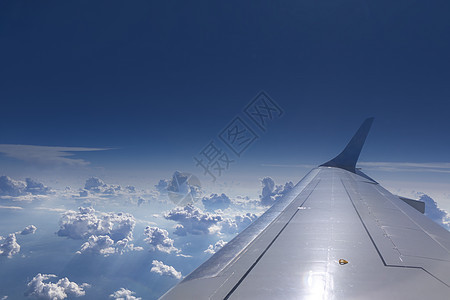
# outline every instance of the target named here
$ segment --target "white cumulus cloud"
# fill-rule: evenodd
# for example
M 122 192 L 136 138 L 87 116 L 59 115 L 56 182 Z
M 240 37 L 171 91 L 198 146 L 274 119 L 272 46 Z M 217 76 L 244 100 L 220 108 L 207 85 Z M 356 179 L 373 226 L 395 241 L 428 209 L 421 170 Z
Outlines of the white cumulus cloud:
M 123 187 L 121 185 L 111 184 L 107 184 L 101 179 L 97 177 L 91 177 L 86 180 L 84 188 L 79 190 L 79 198 L 85 198 L 90 197 L 91 199 L 100 198 L 114 198 L 122 196 L 129 196 L 133 198 L 136 196 L 138 197 L 137 192 L 135 187 L 130 185 Z
M 238 215 L 234 216 L 234 219 L 230 218 L 226 218 L 221 222 L 219 224 L 221 227 L 221 231 L 224 233 L 229 233 L 231 234 L 240 232 L 250 225 L 252 222 L 258 218 L 258 215 L 257 215 L 253 213 L 245 213 L 247 214 Z
M 184 236 L 188 234 L 198 235 L 205 234 L 216 234 L 221 235 L 222 233 L 231 234 L 239 233 L 254 221 L 259 216 L 253 213 L 239 214 L 232 217 L 222 217 L 222 210 L 218 210 L 214 213 L 204 212 L 190 204 L 184 207 L 177 207 L 165 213 L 164 218 L 178 222 L 175 228 L 174 234 L 181 236 Z
M 167 188 L 170 182 L 169 180 L 165 179 L 161 179 L 155 187 L 158 192 L 163 193 L 167 193 Z
M 34 234 L 35 233 L 37 229 L 36 226 L 32 225 L 30 225 L 26 227 L 19 233 L 22 235 Z
M 136 187 L 128 185 L 124 188 L 120 185 L 110 184 L 105 183 L 104 181 L 97 177 L 91 177 L 86 180 L 84 188 L 80 193 L 80 197 L 85 197 L 89 194 L 99 194 L 105 196 L 114 196 L 128 194 L 132 194 L 136 193 Z
M 17 239 L 16 235 L 21 234 L 19 235 L 23 235 L 34 234 L 37 228 L 33 225 L 30 225 L 26 227 L 21 231 L 16 232 L 9 234 L 6 238 L 1 236 L 0 237 L 0 255 L 3 256 L 7 256 L 8 258 L 12 258 L 15 254 L 19 253 L 21 248 L 19 244 L 17 243 Z
M 190 204 L 183 207 L 177 207 L 164 214 L 164 216 L 166 219 L 175 221 L 179 223 L 176 227 L 175 234 L 182 236 L 186 235 L 188 233 L 196 235 L 211 233 L 210 228 L 218 223 L 224 219 L 218 214 L 205 213 L 199 209 Z
M 420 201 L 426 202 L 425 203 L 425 215 L 427 216 L 440 225 L 446 229 L 450 231 L 450 214 L 446 211 L 438 207 L 437 203 L 429 196 L 425 194 L 421 193 L 420 194 Z
M 163 276 L 167 276 L 172 277 L 178 279 L 180 279 L 182 276 L 181 272 L 176 271 L 176 269 L 174 267 L 166 265 L 162 262 L 157 260 L 153 260 L 152 265 L 151 272 L 153 272 Z
M 197 177 L 192 174 L 175 171 L 173 175 L 171 180 L 167 182 L 167 186 L 166 189 L 170 200 L 178 205 L 184 205 L 195 202 L 198 200 L 202 192 L 201 188 L 201 184 Z
M 22 196 L 33 195 L 47 195 L 53 192 L 49 187 L 44 186 L 43 184 L 27 177 L 25 181 L 14 180 L 7 176 L 0 176 L 0 196 L 18 197 Z
M 12 258 L 12 256 L 20 252 L 20 246 L 17 242 L 15 233 L 11 233 L 5 238 L 4 238 L 0 236 L 0 255 L 5 256 L 9 257 L 7 258 Z
M 271 205 L 280 198 L 291 190 L 294 186 L 292 182 L 287 182 L 284 186 L 282 185 L 275 185 L 275 183 L 273 179 L 269 177 L 266 177 L 261 180 L 262 186 L 262 193 L 260 196 L 261 204 L 267 206 Z
M 45 186 L 41 183 L 34 180 L 30 178 L 26 178 L 25 180 L 26 182 L 26 186 L 25 191 L 34 195 L 46 195 L 52 192 L 50 188 Z
M 92 235 L 107 235 L 116 241 L 125 238 L 133 239 L 133 235 L 132 232 L 136 223 L 136 221 L 132 215 L 127 213 L 110 213 L 96 212 L 94 208 L 90 207 L 79 207 L 79 211 L 67 211 L 62 215 L 59 223 L 60 227 L 59 231 L 56 233 L 60 236 L 66 236 L 75 239 L 79 239 L 86 238 Z
M 214 254 L 224 246 L 228 243 L 222 240 L 218 240 L 213 246 L 212 244 L 208 246 L 208 248 L 203 252 L 210 254 Z
M 223 192 L 221 195 L 215 194 L 211 194 L 210 196 L 206 196 L 202 198 L 202 202 L 207 211 L 213 211 L 219 209 L 223 210 L 228 208 L 230 206 L 231 202 L 230 198 L 226 195 Z
M 109 236 L 105 235 L 106 236 L 101 236 L 91 235 L 88 240 L 88 241 L 84 243 L 81 247 L 81 248 L 77 253 L 81 254 L 82 253 L 89 253 L 87 252 L 98 254 L 107 255 L 112 254 L 116 252 L 116 250 L 113 246 L 114 242 Z
M 136 222 L 135 218 L 131 214 L 125 213 L 109 213 L 97 212 L 91 207 L 79 207 L 79 211 L 68 211 L 62 214 L 59 224 L 60 228 L 57 233 L 60 236 L 65 236 L 74 239 L 89 239 L 82 246 L 78 253 L 96 253 L 106 255 L 114 253 L 123 253 L 126 249 L 133 250 L 142 250 L 129 242 L 133 240 L 133 232 Z
M 124 288 L 120 288 L 120 289 L 114 292 L 113 294 L 109 295 L 109 298 L 111 298 L 115 300 L 141 300 L 142 298 L 134 296 L 135 292 L 132 291 Z
M 65 299 L 68 297 L 79 297 L 85 295 L 85 289 L 91 286 L 86 283 L 79 285 L 77 283 L 69 281 L 70 280 L 66 277 L 59 280 L 55 283 L 49 282 L 45 282 L 58 277 L 52 274 L 42 274 L 38 273 L 27 285 L 28 287 L 25 293 L 26 296 L 39 299 L 45 299 L 54 300 Z
M 180 250 L 173 246 L 174 240 L 169 238 L 169 235 L 167 231 L 163 229 L 157 227 L 153 227 L 147 226 L 144 231 L 144 235 L 147 237 L 143 240 L 149 245 L 150 245 L 150 249 L 153 251 L 157 250 L 162 252 L 169 253 L 174 252 L 179 254 Z

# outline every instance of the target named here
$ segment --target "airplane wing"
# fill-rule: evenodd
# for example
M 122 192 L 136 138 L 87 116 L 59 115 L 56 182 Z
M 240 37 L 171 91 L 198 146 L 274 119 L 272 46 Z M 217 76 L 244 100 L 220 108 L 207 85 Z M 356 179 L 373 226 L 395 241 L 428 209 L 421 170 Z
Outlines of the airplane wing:
M 301 180 L 290 193 L 278 201 L 259 218 L 208 260 L 165 294 L 161 299 L 428 299 L 450 299 L 450 233 L 422 214 L 420 210 L 421 205 L 393 195 L 368 176 L 355 168 L 359 155 L 373 119 L 367 119 L 343 151 L 334 159 L 314 169 Z

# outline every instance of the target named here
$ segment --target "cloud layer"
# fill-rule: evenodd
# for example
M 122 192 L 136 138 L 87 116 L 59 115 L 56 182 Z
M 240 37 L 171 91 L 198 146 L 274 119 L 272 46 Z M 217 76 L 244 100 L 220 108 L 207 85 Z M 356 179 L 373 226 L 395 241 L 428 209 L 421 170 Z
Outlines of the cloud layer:
M 24 145 L 4 144 L 0 144 L 0 153 L 3 153 L 5 156 L 31 163 L 35 163 L 43 165 L 55 165 L 78 166 L 86 166 L 90 164 L 87 160 L 72 158 L 74 152 L 103 151 L 111 149 L 103 148 L 70 147 L 56 147 L 46 146 Z
M 421 172 L 444 173 L 450 173 L 450 163 L 446 162 L 431 162 L 425 163 L 403 162 L 359 162 L 358 166 L 371 170 L 375 170 L 393 172 Z

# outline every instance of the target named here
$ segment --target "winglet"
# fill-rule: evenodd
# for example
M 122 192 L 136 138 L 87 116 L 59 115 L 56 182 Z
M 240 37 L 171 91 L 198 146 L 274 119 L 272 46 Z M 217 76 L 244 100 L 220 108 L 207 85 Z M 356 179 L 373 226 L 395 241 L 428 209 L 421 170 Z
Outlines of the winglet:
M 355 168 L 361 151 L 369 131 L 372 124 L 374 118 L 367 118 L 363 123 L 358 130 L 351 140 L 340 154 L 333 159 L 321 165 L 322 166 L 335 167 L 344 169 L 354 173 L 357 172 Z

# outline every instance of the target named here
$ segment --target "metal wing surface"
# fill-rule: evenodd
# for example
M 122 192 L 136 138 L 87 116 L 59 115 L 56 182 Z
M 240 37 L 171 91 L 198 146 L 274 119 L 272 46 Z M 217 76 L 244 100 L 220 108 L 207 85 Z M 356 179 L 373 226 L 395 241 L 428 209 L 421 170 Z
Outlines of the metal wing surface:
M 369 177 L 355 168 L 356 163 L 373 119 L 367 119 L 342 153 L 332 160 L 313 170 L 300 181 L 291 192 L 275 204 L 256 221 L 177 285 L 165 294 L 161 299 L 427 299 L 450 299 L 450 233 L 429 219 L 405 200 L 393 195 Z

